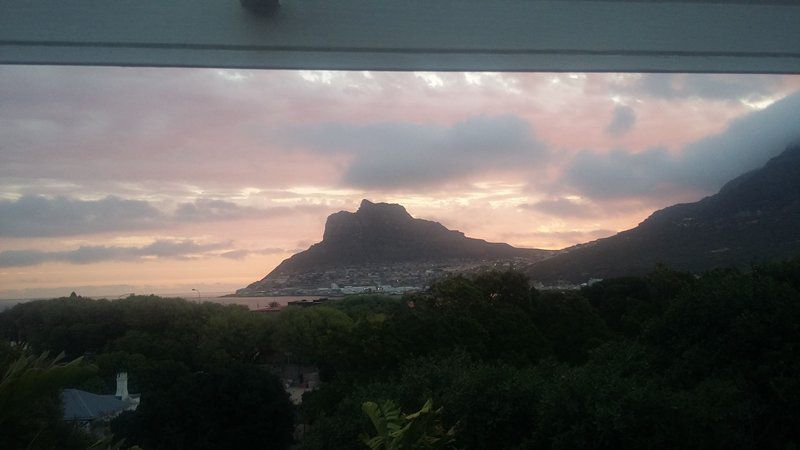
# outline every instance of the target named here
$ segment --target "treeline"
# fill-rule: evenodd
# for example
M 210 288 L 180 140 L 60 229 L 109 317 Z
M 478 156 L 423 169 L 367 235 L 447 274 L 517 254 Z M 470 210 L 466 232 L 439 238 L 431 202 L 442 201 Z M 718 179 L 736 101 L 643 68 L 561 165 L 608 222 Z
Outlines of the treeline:
M 97 393 L 114 394 L 115 374 L 121 371 L 129 372 L 129 392 L 141 394 L 141 403 L 135 413 L 124 413 L 111 423 L 115 441 L 125 440 L 126 445 L 137 444 L 146 449 L 288 448 L 294 431 L 294 409 L 278 378 L 265 369 L 274 354 L 271 336 L 273 328 L 266 317 L 248 312 L 247 308 L 209 303 L 197 304 L 178 299 L 139 296 L 113 301 L 74 297 L 20 304 L 0 314 L 0 337 L 18 344 L 4 347 L 21 353 L 21 342 L 27 345 L 25 352 L 35 354 L 46 351 L 64 352 L 66 360 L 81 357 L 90 372 L 79 382 L 69 386 Z M 2 433 L 6 439 L 14 439 L 12 444 L 1 448 L 26 448 L 34 435 L 37 443 L 57 440 L 48 436 L 53 430 L 41 421 L 18 425 L 20 433 Z M 94 438 L 84 437 L 50 447 L 34 444 L 32 448 L 82 448 Z M 62 414 L 52 409 L 35 408 L 27 414 L 53 422 Z M 50 398 L 46 406 L 57 400 L 57 392 L 48 392 L 44 396 Z
M 317 347 L 315 358 L 329 366 L 330 382 L 304 398 L 301 418 L 312 425 L 300 448 L 353 449 L 356 437 L 365 426 L 357 405 L 372 399 L 393 399 L 406 411 L 415 411 L 428 398 L 442 408 L 445 427 L 456 426 L 456 448 L 470 449 L 605 448 L 794 448 L 800 441 L 800 284 L 800 261 L 755 267 L 748 274 L 733 270 L 711 271 L 698 276 L 660 268 L 647 276 L 606 280 L 577 292 L 539 292 L 528 288 L 528 280 L 516 273 L 485 274 L 473 279 L 457 277 L 434 286 L 429 292 L 405 298 L 409 305 L 387 313 L 348 315 L 348 326 L 319 332 L 320 336 L 333 336 L 328 349 Z
M 113 372 L 123 369 L 131 373 L 131 391 L 143 393 L 138 412 L 123 415 L 112 424 L 116 436 L 146 448 L 264 448 L 333 449 L 367 448 L 363 442 L 377 431 L 364 411 L 390 400 L 407 414 L 434 405 L 437 430 L 453 430 L 451 449 L 626 448 L 797 448 L 800 438 L 800 260 L 752 267 L 752 271 L 718 270 L 696 275 L 659 268 L 647 276 L 605 280 L 579 291 L 559 292 L 532 290 L 525 275 L 513 272 L 489 273 L 471 277 L 454 277 L 437 283 L 427 292 L 396 298 L 371 296 L 355 297 L 306 308 L 288 308 L 273 318 L 251 313 L 242 308 L 147 297 L 108 302 L 77 298 L 22 304 L 0 314 L 0 333 L 6 340 L 27 342 L 34 351 L 65 350 L 68 357 L 84 356 L 97 366 L 97 373 L 82 384 L 87 390 L 113 392 Z M 288 358 L 320 367 L 321 387 L 305 395 L 299 409 L 293 410 L 276 378 L 263 367 Z M 399 448 L 426 448 L 426 441 L 410 441 Z

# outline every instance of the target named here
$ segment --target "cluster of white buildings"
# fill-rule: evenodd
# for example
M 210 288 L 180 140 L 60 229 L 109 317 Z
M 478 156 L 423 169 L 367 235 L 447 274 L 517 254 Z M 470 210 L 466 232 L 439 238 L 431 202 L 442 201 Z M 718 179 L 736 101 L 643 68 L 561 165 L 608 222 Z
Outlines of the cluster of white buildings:
M 332 283 L 330 290 L 333 293 L 340 293 L 345 295 L 364 294 L 374 293 L 378 294 L 399 295 L 406 293 L 420 290 L 420 287 L 410 286 L 373 285 L 367 286 L 349 286 L 339 287 L 336 283 Z

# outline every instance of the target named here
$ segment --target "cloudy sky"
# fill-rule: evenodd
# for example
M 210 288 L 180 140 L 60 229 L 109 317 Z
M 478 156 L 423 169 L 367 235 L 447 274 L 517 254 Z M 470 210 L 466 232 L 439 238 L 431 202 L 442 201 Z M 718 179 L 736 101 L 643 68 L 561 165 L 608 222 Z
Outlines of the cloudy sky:
M 282 259 L 320 239 L 328 213 L 355 209 L 362 198 L 403 204 L 414 216 L 432 219 L 472 236 L 526 247 L 559 248 L 613 234 L 636 225 L 656 209 L 712 194 L 731 178 L 759 166 L 800 137 L 800 76 L 748 75 L 411 73 L 201 70 L 185 69 L 0 66 L 0 297 L 50 295 L 78 287 L 91 294 L 137 292 L 229 291 L 261 278 Z

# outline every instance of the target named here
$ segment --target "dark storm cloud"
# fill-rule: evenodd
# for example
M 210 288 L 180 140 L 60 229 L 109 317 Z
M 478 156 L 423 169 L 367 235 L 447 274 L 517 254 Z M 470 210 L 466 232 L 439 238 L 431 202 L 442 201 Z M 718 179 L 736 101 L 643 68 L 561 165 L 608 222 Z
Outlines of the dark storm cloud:
M 294 130 L 287 139 L 290 143 L 322 152 L 334 151 L 348 155 L 352 158 L 345 168 L 342 180 L 345 185 L 362 188 L 397 188 L 427 186 L 445 183 L 477 173 L 494 170 L 523 170 L 544 158 L 548 148 L 535 138 L 527 122 L 513 115 L 492 117 L 476 116 L 450 126 L 408 123 L 350 124 L 329 124 Z
M 605 130 L 607 134 L 614 136 L 622 136 L 632 129 L 636 121 L 636 116 L 634 111 L 631 107 L 623 105 L 619 105 L 614 108 L 612 120 Z
M 733 120 L 723 132 L 686 145 L 680 152 L 672 153 L 663 148 L 654 148 L 638 153 L 617 150 L 604 154 L 588 151 L 579 152 L 568 165 L 560 182 L 592 198 L 603 198 L 669 195 L 678 189 L 694 189 L 710 193 L 718 189 L 726 182 L 748 171 L 759 167 L 794 143 L 800 141 L 800 93 L 795 93 L 764 109 Z
M 231 201 L 215 199 L 199 199 L 193 202 L 180 203 L 171 218 L 177 222 L 200 221 L 208 222 L 247 219 L 262 219 L 296 214 L 306 212 L 317 213 L 326 209 L 322 206 L 316 205 L 276 206 L 263 208 L 243 206 Z
M 56 236 L 86 234 L 114 231 L 154 228 L 166 218 L 163 213 L 145 201 L 131 200 L 110 196 L 100 200 L 86 201 L 63 197 L 49 198 L 41 196 L 24 196 L 14 201 L 0 201 L 0 236 L 20 237 L 43 236 Z
M 175 211 L 175 219 L 187 221 L 202 220 L 206 220 L 210 218 L 224 218 L 239 217 L 257 212 L 254 208 L 244 208 L 232 202 L 221 200 L 214 200 L 203 199 L 193 202 L 181 203 Z
M 163 212 L 147 201 L 125 199 L 111 196 L 98 200 L 81 200 L 64 197 L 24 196 L 16 200 L 0 201 L 0 237 L 42 237 L 84 235 L 97 233 L 145 230 L 167 227 L 189 222 L 206 222 L 277 217 L 305 212 L 318 212 L 321 207 L 310 205 L 260 208 L 241 206 L 233 202 L 211 199 L 203 199 L 179 204 L 174 212 Z
M 668 195 L 673 192 L 666 192 L 663 184 L 670 178 L 674 177 L 674 164 L 665 148 L 656 148 L 638 153 L 630 153 L 624 150 L 618 149 L 605 154 L 598 154 L 589 150 L 578 153 L 569 164 L 561 182 L 578 190 L 581 194 L 597 199 L 624 197 L 653 196 L 661 191 Z
M 264 157 L 264 146 L 245 131 L 269 119 L 269 124 L 290 120 L 306 104 L 323 105 L 338 104 L 338 93 L 312 89 L 296 72 L 283 71 L 246 77 L 232 82 L 225 72 L 211 69 L 181 69 L 41 66 L 2 66 L 0 72 L 0 178 L 26 180 L 67 180 L 83 187 L 94 187 L 96 192 L 124 182 L 141 184 L 150 181 L 169 181 L 195 184 L 237 186 L 268 182 L 281 187 L 303 175 L 279 169 L 287 161 Z M 315 174 L 306 167 L 310 180 Z
M 17 267 L 37 265 L 48 262 L 59 262 L 75 264 L 89 264 L 110 261 L 136 261 L 145 258 L 186 259 L 193 257 L 205 255 L 209 252 L 229 248 L 232 243 L 198 243 L 192 240 L 157 240 L 151 244 L 140 247 L 108 246 L 82 246 L 74 250 L 60 251 L 16 250 L 0 251 L 0 267 Z

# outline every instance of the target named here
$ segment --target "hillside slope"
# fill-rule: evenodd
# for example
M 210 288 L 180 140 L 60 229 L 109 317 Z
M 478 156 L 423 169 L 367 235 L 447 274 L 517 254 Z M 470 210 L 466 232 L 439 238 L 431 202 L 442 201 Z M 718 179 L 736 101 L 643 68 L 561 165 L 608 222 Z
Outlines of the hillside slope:
M 364 199 L 356 213 L 343 211 L 330 215 L 327 220 L 322 241 L 286 259 L 263 279 L 248 286 L 244 291 L 257 291 L 272 280 L 352 266 L 370 267 L 406 263 L 419 263 L 454 260 L 481 261 L 521 258 L 531 262 L 550 256 L 554 252 L 547 250 L 516 248 L 506 243 L 494 243 L 467 237 L 461 232 L 448 229 L 438 222 L 414 218 L 400 204 L 374 203 Z
M 718 193 L 694 203 L 679 204 L 657 211 L 636 227 L 613 236 L 586 244 L 569 252 L 533 264 L 527 272 L 536 280 L 547 281 L 563 280 L 581 282 L 589 279 L 638 274 L 649 271 L 659 262 L 674 268 L 688 270 L 702 270 L 717 267 L 747 265 L 751 262 L 786 258 L 800 255 L 800 145 L 790 147 L 763 167 L 740 176 L 726 184 Z

